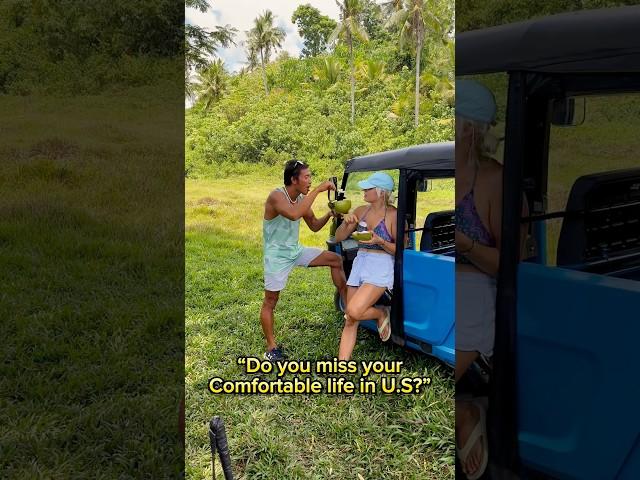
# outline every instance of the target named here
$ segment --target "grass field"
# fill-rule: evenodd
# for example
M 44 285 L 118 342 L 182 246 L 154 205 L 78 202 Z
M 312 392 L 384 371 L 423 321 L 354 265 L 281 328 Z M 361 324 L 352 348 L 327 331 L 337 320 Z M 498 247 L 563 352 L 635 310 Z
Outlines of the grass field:
M 208 378 L 215 376 L 231 379 L 249 378 L 236 363 L 237 356 L 261 356 L 265 349 L 258 316 L 263 294 L 262 267 L 262 226 L 263 204 L 269 191 L 281 183 L 280 171 L 262 170 L 240 176 L 208 180 L 187 180 L 186 189 L 186 464 L 187 479 L 211 479 L 210 453 L 207 435 L 207 422 L 214 415 L 221 415 L 226 423 L 234 472 L 238 479 L 337 479 L 441 479 L 454 477 L 453 376 L 451 371 L 434 360 L 394 346 L 383 345 L 370 332 L 360 331 L 354 354 L 354 360 L 404 360 L 403 376 L 430 376 L 433 384 L 421 394 L 408 396 L 357 395 L 265 396 L 213 395 L 207 391 Z M 286 346 L 292 358 L 313 360 L 336 354 L 342 326 L 341 316 L 333 309 L 333 290 L 328 269 L 295 269 L 276 309 L 276 333 L 278 341 Z M 420 211 L 423 221 L 428 209 L 450 208 L 453 195 L 450 183 L 423 194 Z M 302 225 L 301 240 L 304 245 L 323 247 L 328 234 L 328 227 L 315 234 Z M 326 211 L 326 197 L 319 197 L 314 208 L 318 216 Z
M 138 88 L 109 95 L 74 98 L 18 97 L 0 96 L 2 143 L 0 147 L 0 284 L 0 323 L 3 336 L 0 364 L 0 478 L 49 479 L 178 478 L 182 465 L 178 426 L 178 410 L 183 372 L 183 270 L 181 185 L 182 132 L 170 105 L 173 100 L 177 114 L 183 107 L 162 88 Z

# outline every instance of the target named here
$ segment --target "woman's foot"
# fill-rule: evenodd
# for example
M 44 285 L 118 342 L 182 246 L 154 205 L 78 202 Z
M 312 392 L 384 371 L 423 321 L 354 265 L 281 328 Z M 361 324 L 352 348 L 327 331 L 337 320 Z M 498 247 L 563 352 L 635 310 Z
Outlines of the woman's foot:
M 467 449 L 467 443 L 481 420 L 482 422 L 481 407 L 471 402 L 462 402 L 456 402 L 456 439 L 459 451 Z M 483 465 L 483 459 L 485 452 L 483 451 L 484 443 L 482 436 L 486 434 L 486 429 L 483 429 L 483 434 L 472 440 L 473 442 L 466 458 L 459 458 L 464 472 L 469 478 L 477 478 Z
M 389 339 L 391 334 L 390 315 L 390 310 L 387 306 L 382 308 L 383 314 L 383 319 L 377 321 L 377 325 L 379 334 L 382 341 L 385 342 Z

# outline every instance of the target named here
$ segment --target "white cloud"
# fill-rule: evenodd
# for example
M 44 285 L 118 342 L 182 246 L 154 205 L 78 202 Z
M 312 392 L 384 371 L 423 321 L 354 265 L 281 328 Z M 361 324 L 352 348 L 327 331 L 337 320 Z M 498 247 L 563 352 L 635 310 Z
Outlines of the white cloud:
M 316 8 L 323 14 L 337 20 L 339 16 L 338 8 L 334 0 L 271 0 L 267 1 L 245 0 L 210 0 L 211 8 L 205 13 L 192 9 L 185 9 L 186 22 L 212 30 L 215 26 L 228 24 L 237 29 L 238 33 L 235 38 L 237 46 L 219 50 L 218 54 L 225 62 L 227 69 L 231 71 L 238 71 L 244 64 L 246 57 L 242 43 L 246 40 L 245 31 L 250 30 L 256 17 L 268 9 L 274 13 L 276 24 L 285 30 L 286 36 L 282 49 L 294 56 L 298 56 L 304 43 L 298 34 L 296 25 L 291 22 L 291 16 L 299 4 L 310 4 Z

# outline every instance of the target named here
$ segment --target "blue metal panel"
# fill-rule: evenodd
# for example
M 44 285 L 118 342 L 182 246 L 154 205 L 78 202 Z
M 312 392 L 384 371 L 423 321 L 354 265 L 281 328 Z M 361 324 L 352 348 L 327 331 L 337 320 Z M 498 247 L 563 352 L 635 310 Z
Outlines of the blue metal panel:
M 406 335 L 435 346 L 443 344 L 451 334 L 455 327 L 455 258 L 416 251 L 405 251 L 403 276 L 404 282 L 404 326 Z
M 521 263 L 518 274 L 518 317 L 517 350 L 520 455 L 526 465 L 562 479 L 588 479 L 640 478 L 640 453 L 637 442 L 640 429 L 640 410 L 637 405 L 640 394 L 640 377 L 629 369 L 638 362 L 636 351 L 640 334 L 640 282 L 527 263 Z
M 438 255 L 418 251 L 404 250 L 404 270 L 403 274 L 404 282 L 404 321 L 405 335 L 414 341 L 408 340 L 407 347 L 420 351 L 424 350 L 416 341 L 423 341 L 430 346 L 432 355 L 453 366 L 455 362 L 455 260 L 453 256 Z M 377 327 L 374 321 L 363 321 L 360 325 L 370 330 L 377 332 Z

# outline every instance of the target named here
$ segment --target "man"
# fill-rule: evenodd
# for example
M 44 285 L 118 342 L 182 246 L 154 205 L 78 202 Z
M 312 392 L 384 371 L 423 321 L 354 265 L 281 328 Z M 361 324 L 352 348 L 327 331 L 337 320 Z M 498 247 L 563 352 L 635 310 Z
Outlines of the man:
M 284 165 L 284 186 L 272 191 L 266 200 L 263 224 L 265 294 L 260 316 L 267 345 L 267 349 L 264 358 L 273 362 L 287 358 L 282 348 L 277 346 L 273 332 L 274 316 L 273 312 L 278 300 L 280 291 L 285 288 L 290 271 L 296 266 L 311 267 L 330 266 L 333 283 L 338 289 L 343 299 L 346 299 L 346 281 L 340 256 L 334 253 L 316 248 L 303 247 L 299 242 L 299 226 L 301 217 L 313 232 L 320 231 L 334 214 L 331 210 L 321 218 L 316 218 L 311 207 L 319 193 L 336 188 L 331 181 L 324 182 L 314 189 L 310 191 L 312 182 L 309 168 L 304 162 L 293 160 Z

